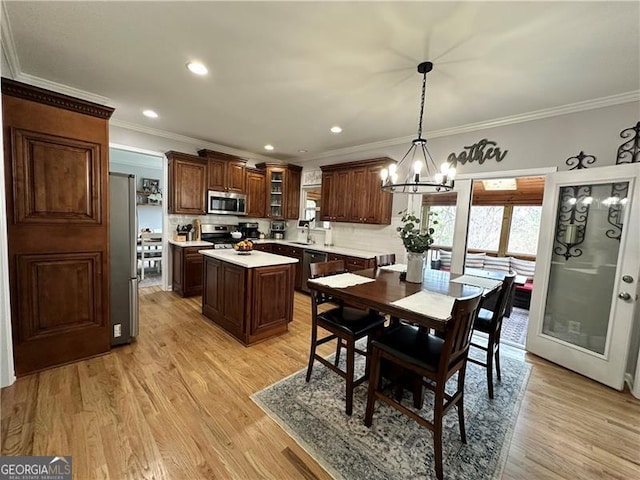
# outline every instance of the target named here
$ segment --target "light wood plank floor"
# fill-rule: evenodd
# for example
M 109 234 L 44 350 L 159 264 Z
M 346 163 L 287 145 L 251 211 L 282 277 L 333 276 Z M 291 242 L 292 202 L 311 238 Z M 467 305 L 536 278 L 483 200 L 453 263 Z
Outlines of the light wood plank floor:
M 316 462 L 250 400 L 249 395 L 306 366 L 308 352 L 310 302 L 307 296 L 296 293 L 294 318 L 288 334 L 246 349 L 200 315 L 200 298 L 185 299 L 153 287 L 140 290 L 141 333 L 134 345 L 116 348 L 108 355 L 21 378 L 12 386 L 1 391 L 1 451 L 3 455 L 73 455 L 75 479 L 215 479 L 325 479 L 330 478 Z M 640 479 L 640 403 L 629 394 L 617 392 L 530 355 L 533 369 L 511 445 L 503 479 Z M 330 353 L 331 347 L 326 344 L 323 353 Z

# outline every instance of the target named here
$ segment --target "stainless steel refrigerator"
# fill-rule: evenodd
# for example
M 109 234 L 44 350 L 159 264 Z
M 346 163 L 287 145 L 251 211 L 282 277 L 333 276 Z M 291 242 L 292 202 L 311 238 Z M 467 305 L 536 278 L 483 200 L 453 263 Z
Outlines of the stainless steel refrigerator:
M 111 288 L 111 345 L 118 345 L 131 342 L 138 334 L 137 238 L 136 195 L 136 180 L 134 175 L 115 173 L 109 173 L 110 195 L 110 266 Z

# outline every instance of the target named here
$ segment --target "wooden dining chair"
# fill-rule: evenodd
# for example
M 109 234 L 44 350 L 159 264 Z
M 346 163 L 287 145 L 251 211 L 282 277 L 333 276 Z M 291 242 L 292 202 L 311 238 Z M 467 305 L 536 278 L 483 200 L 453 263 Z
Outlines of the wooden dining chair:
M 353 308 L 345 305 L 327 295 L 313 289 L 313 283 L 310 282 L 312 306 L 312 321 L 310 354 L 306 378 L 306 382 L 310 381 L 314 360 L 318 361 L 344 378 L 346 382 L 346 414 L 351 416 L 353 408 L 353 389 L 368 378 L 369 366 L 368 354 L 372 337 L 378 336 L 382 331 L 384 327 L 385 318 L 375 312 Z M 310 267 L 310 279 L 338 274 L 346 271 L 343 259 L 335 261 L 312 263 Z M 333 364 L 316 353 L 317 346 L 328 342 L 337 339 L 335 360 Z M 366 360 L 365 374 L 358 379 L 354 379 L 355 353 L 365 356 Z M 346 347 L 346 371 L 339 369 L 340 352 L 342 347 Z M 367 336 L 367 352 L 355 347 L 356 341 Z M 333 308 L 319 312 L 318 306 L 328 302 L 338 304 Z M 331 333 L 327 336 L 318 339 L 318 331 L 319 327 Z
M 458 411 L 458 420 L 462 442 L 466 443 L 463 406 L 465 373 L 472 332 L 481 296 L 477 295 L 456 300 L 453 307 L 451 317 L 447 322 L 444 338 L 429 333 L 413 325 L 401 324 L 373 341 L 371 345 L 372 349 L 371 366 L 365 421 L 367 428 L 372 425 L 375 402 L 381 400 L 406 415 L 433 432 L 436 477 L 443 480 L 442 439 L 443 416 L 455 405 Z M 425 386 L 435 393 L 433 419 L 431 421 L 410 410 L 392 396 L 383 391 L 380 373 L 382 362 L 400 367 L 420 380 L 420 389 Z M 457 372 L 457 389 L 452 395 L 445 391 L 446 383 Z
M 516 274 L 514 273 L 505 276 L 500 291 L 492 311 L 484 308 L 480 308 L 474 326 L 475 331 L 483 332 L 488 335 L 487 346 L 477 343 L 477 338 L 472 341 L 471 346 L 482 350 L 486 352 L 486 357 L 484 362 L 470 357 L 469 361 L 482 366 L 486 368 L 487 374 L 488 393 L 490 399 L 494 399 L 493 376 L 493 365 L 495 357 L 495 366 L 497 379 L 501 382 L 500 355 L 500 340 L 502 323 L 505 316 L 510 295 L 513 287 Z
M 383 255 L 379 255 L 375 257 L 375 264 L 376 268 L 384 266 L 392 265 L 396 263 L 396 255 L 394 254 L 387 254 Z

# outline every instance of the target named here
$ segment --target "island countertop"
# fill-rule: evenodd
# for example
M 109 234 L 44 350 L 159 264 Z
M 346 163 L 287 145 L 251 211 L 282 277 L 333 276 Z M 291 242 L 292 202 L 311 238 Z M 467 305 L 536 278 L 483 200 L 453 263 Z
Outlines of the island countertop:
M 210 249 L 198 251 L 203 255 L 246 268 L 252 268 L 291 264 L 298 263 L 298 259 L 269 253 L 255 250 L 251 251 L 250 254 L 240 254 L 231 249 Z

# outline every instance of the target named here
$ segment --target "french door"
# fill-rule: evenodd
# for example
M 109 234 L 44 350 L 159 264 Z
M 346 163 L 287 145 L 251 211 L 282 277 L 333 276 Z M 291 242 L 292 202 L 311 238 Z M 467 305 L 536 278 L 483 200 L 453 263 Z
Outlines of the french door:
M 638 277 L 640 270 L 640 163 L 554 173 L 548 175 L 545 184 L 540 236 L 526 347 L 528 351 L 618 390 L 622 390 L 634 314 L 638 304 Z

